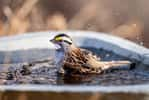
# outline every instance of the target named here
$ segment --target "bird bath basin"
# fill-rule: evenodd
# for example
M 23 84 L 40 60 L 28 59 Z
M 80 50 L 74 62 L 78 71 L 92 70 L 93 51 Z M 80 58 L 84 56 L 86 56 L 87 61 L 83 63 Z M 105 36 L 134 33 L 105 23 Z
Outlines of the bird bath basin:
M 49 39 L 55 35 L 61 32 L 57 32 L 51 31 L 53 32 L 40 32 L 15 36 L 9 37 L 4 37 L 0 38 L 0 66 L 1 64 L 0 73 L 1 71 L 0 78 L 0 95 L 3 97 L 7 96 L 7 99 L 15 99 L 23 98 L 27 99 L 31 98 L 38 99 L 44 98 L 46 99 L 50 98 L 57 99 L 65 99 L 69 96 L 73 97 L 72 99 L 88 99 L 92 100 L 92 99 L 111 100 L 110 97 L 114 99 L 114 98 L 119 99 L 126 98 L 132 100 L 140 99 L 146 97 L 149 92 L 149 68 L 148 70 L 149 64 L 149 51 L 147 48 L 143 47 L 131 42 L 114 36 L 107 35 L 103 33 L 93 32 L 75 31 L 71 31 L 63 32 L 72 36 L 73 40 L 77 46 L 85 48 L 90 50 L 94 52 L 98 56 L 102 57 L 102 60 L 129 60 L 137 64 L 131 67 L 125 66 L 124 68 L 117 70 L 114 69 L 100 75 L 88 75 L 71 77 L 65 76 L 61 76 L 56 74 L 56 69 L 53 63 L 54 52 L 53 45 L 49 43 Z M 14 98 L 11 97 L 14 96 Z

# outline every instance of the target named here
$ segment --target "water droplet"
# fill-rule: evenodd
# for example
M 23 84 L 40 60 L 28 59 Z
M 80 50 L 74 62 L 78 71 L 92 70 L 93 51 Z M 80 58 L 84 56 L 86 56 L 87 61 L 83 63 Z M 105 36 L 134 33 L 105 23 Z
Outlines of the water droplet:
M 110 55 L 111 54 L 106 54 L 106 57 L 109 57 Z
M 138 43 L 142 46 L 145 44 L 142 42 Z

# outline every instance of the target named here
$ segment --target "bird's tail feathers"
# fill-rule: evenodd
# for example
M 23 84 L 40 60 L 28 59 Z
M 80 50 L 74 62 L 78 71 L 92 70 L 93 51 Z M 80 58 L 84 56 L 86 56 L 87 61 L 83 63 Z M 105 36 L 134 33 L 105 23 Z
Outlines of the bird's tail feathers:
M 129 61 L 112 61 L 108 62 L 110 61 L 105 62 L 107 61 L 103 62 L 105 65 L 116 66 L 121 66 L 130 65 L 132 63 Z

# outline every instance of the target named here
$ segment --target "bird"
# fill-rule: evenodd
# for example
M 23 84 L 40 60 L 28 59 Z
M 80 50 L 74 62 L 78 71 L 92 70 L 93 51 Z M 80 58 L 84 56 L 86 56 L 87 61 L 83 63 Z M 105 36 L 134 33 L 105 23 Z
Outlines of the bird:
M 75 45 L 75 44 L 70 36 L 64 33 L 60 33 L 56 35 L 55 34 L 54 38 L 53 38 L 49 40 L 53 45 L 54 43 L 55 49 L 55 64 L 58 70 L 56 71 L 60 74 L 99 74 L 103 72 L 108 69 L 115 67 L 123 66 L 126 65 L 130 65 L 131 63 L 131 62 L 126 60 L 118 61 L 101 61 L 100 58 L 95 55 L 90 51 L 79 47 Z

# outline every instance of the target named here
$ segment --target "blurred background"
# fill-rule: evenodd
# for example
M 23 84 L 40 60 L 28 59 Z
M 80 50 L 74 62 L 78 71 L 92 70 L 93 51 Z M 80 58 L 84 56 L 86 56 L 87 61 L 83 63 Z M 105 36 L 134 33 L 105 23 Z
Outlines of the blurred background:
M 148 35 L 149 29 L 149 20 L 148 22 L 149 15 L 149 11 L 148 9 L 149 5 L 149 1 L 147 0 L 0 0 L 0 36 L 8 36 L 12 35 L 23 34 L 24 32 L 28 32 L 56 30 L 86 30 L 102 32 L 106 32 L 107 34 L 111 34 L 115 35 L 128 39 L 137 43 L 144 46 L 149 47 L 149 33 Z

